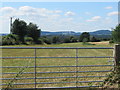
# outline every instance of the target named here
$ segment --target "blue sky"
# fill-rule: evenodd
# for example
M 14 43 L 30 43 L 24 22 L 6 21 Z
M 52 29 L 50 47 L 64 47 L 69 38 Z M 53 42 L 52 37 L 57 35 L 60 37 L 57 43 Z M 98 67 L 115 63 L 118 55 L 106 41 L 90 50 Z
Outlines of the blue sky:
M 117 25 L 118 21 L 118 2 L 4 2 L 3 1 L 2 6 L 0 9 L 0 13 L 3 13 L 1 14 L 0 15 L 0 22 L 2 26 L 0 26 L 1 29 L 2 27 L 2 33 L 9 33 L 9 24 L 10 20 L 9 19 L 10 17 L 14 17 L 13 20 L 15 20 L 15 18 L 19 18 L 26 21 L 27 23 L 32 22 L 38 25 L 42 30 L 43 31 L 52 31 L 50 32 L 57 31 L 70 31 L 81 32 L 94 31 L 102 29 L 109 29 L 113 28 Z

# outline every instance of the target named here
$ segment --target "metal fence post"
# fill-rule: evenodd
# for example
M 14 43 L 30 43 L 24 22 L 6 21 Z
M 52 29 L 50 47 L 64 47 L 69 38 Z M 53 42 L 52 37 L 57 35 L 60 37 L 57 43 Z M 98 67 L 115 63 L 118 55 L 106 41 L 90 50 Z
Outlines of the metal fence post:
M 76 49 L 76 87 L 78 87 L 78 49 Z
M 34 86 L 36 90 L 36 82 L 37 84 L 36 79 L 36 47 L 34 50 L 34 73 L 35 81 L 34 81 L 35 83 Z

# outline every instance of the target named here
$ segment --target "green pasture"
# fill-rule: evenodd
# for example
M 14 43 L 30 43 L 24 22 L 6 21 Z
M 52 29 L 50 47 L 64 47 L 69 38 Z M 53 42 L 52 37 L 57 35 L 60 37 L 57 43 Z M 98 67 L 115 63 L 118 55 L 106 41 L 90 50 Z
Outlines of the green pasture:
M 107 62 L 113 60 L 112 58 L 79 58 L 77 63 L 76 62 L 76 58 L 37 58 L 36 61 L 37 66 L 73 66 L 77 64 L 77 65 L 110 65 L 113 63 L 111 62 Z M 37 57 L 75 57 L 76 55 L 76 50 L 74 49 L 53 49 L 55 50 L 49 49 L 37 49 L 36 52 Z M 57 72 L 62 71 L 60 72 L 69 71 L 77 71 L 75 70 L 82 71 L 95 71 L 106 70 L 110 70 L 113 68 L 111 67 L 77 67 L 79 68 L 73 67 L 63 67 L 55 68 L 51 67 L 53 68 L 36 68 L 37 72 Z M 29 66 L 34 66 L 34 60 L 36 59 L 2 59 L 2 66 L 26 66 L 22 72 L 34 72 L 34 68 L 26 68 Z M 112 47 L 114 46 L 110 44 L 98 45 L 99 44 L 94 45 L 90 44 L 91 45 L 84 45 L 81 43 L 66 43 L 64 44 L 45 45 L 20 45 L 8 46 L 11 47 Z M 3 49 L 2 52 L 2 56 L 5 57 L 34 57 L 34 49 Z M 65 73 L 43 74 L 36 74 L 37 77 L 62 77 L 79 76 L 104 76 L 110 74 L 107 72 L 93 72 L 89 73 L 88 72 L 84 73 Z M 78 52 L 78 56 L 112 56 L 113 54 L 113 50 L 109 49 L 105 49 L 101 50 L 97 49 L 79 49 Z M 37 82 L 72 82 L 76 81 L 76 78 L 62 78 L 58 79 L 37 79 Z M 76 83 L 62 83 L 58 84 L 37 84 L 37 86 L 38 88 L 43 87 L 59 87 L 76 86 Z M 90 78 L 77 78 L 77 81 L 86 81 L 103 80 L 107 77 L 94 77 Z M 15 72 L 19 73 L 23 68 L 4 68 L 2 69 L 3 73 L 10 72 Z M 28 79 L 26 80 L 15 80 L 10 84 L 17 83 L 30 83 L 34 82 L 34 79 Z M 15 86 L 10 86 L 13 88 L 34 88 L 34 85 L 13 85 Z M 94 83 L 77 83 L 78 86 L 83 86 L 100 85 L 101 83 L 96 82 Z M 27 78 L 34 77 L 34 74 L 21 74 L 17 77 L 20 78 Z M 12 74 L 7 74 L 3 75 L 3 78 L 15 78 L 16 76 L 15 74 L 11 75 Z M 11 80 L 2 80 L 4 81 L 2 82 L 7 84 L 11 82 Z M 2 86 L 5 88 L 8 86 L 6 85 L 7 86 Z

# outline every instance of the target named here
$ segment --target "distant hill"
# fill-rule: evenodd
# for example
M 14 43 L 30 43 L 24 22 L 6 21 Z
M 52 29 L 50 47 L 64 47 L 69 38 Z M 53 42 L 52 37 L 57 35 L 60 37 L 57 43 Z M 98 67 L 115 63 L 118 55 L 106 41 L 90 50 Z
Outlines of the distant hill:
M 97 30 L 99 31 L 90 32 L 90 35 L 95 36 L 96 38 L 100 38 L 103 39 L 101 38 L 106 39 L 110 39 L 112 37 L 111 33 L 112 35 L 112 31 L 108 30 Z
M 0 33 L 0 36 L 5 36 L 9 34 L 6 33 L 4 34 Z
M 62 35 L 66 35 L 77 36 L 81 35 L 81 32 L 67 31 L 53 32 L 46 31 L 42 31 L 41 34 L 43 36 L 49 36 Z M 109 30 L 96 30 L 98 31 L 89 32 L 91 36 L 92 35 L 96 37 L 101 37 L 99 38 L 104 37 L 104 38 L 107 37 L 107 38 L 111 37 L 111 31 Z M 4 34 L 0 34 L 0 36 L 3 36 L 8 35 L 6 33 Z
M 42 31 L 41 34 L 42 36 L 51 35 L 80 35 L 81 33 L 80 32 L 78 33 L 71 31 L 64 31 L 56 32 L 52 32 Z
M 91 35 L 111 35 L 111 31 L 109 30 L 97 30 L 99 31 L 89 32 Z
M 80 32 L 69 31 L 55 32 L 50 32 L 42 31 L 41 35 L 43 36 L 48 35 L 80 35 L 82 33 Z M 111 31 L 109 30 L 96 30 L 98 31 L 90 32 L 89 31 L 90 35 L 111 35 Z

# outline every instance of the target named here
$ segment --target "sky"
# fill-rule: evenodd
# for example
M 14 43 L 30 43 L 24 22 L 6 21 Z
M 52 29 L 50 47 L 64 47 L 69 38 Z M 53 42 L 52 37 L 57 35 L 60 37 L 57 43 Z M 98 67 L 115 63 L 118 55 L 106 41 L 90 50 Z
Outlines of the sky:
M 0 4 L 0 26 L 1 30 L 0 33 L 10 33 L 10 17 L 13 17 L 13 21 L 17 18 L 21 19 L 19 20 L 24 20 L 28 24 L 31 22 L 35 24 L 43 31 L 57 32 L 60 31 L 66 31 L 85 32 L 90 32 L 98 30 L 111 30 L 111 28 L 115 28 L 115 27 L 118 23 L 118 2 L 3 2 L 1 3 Z

